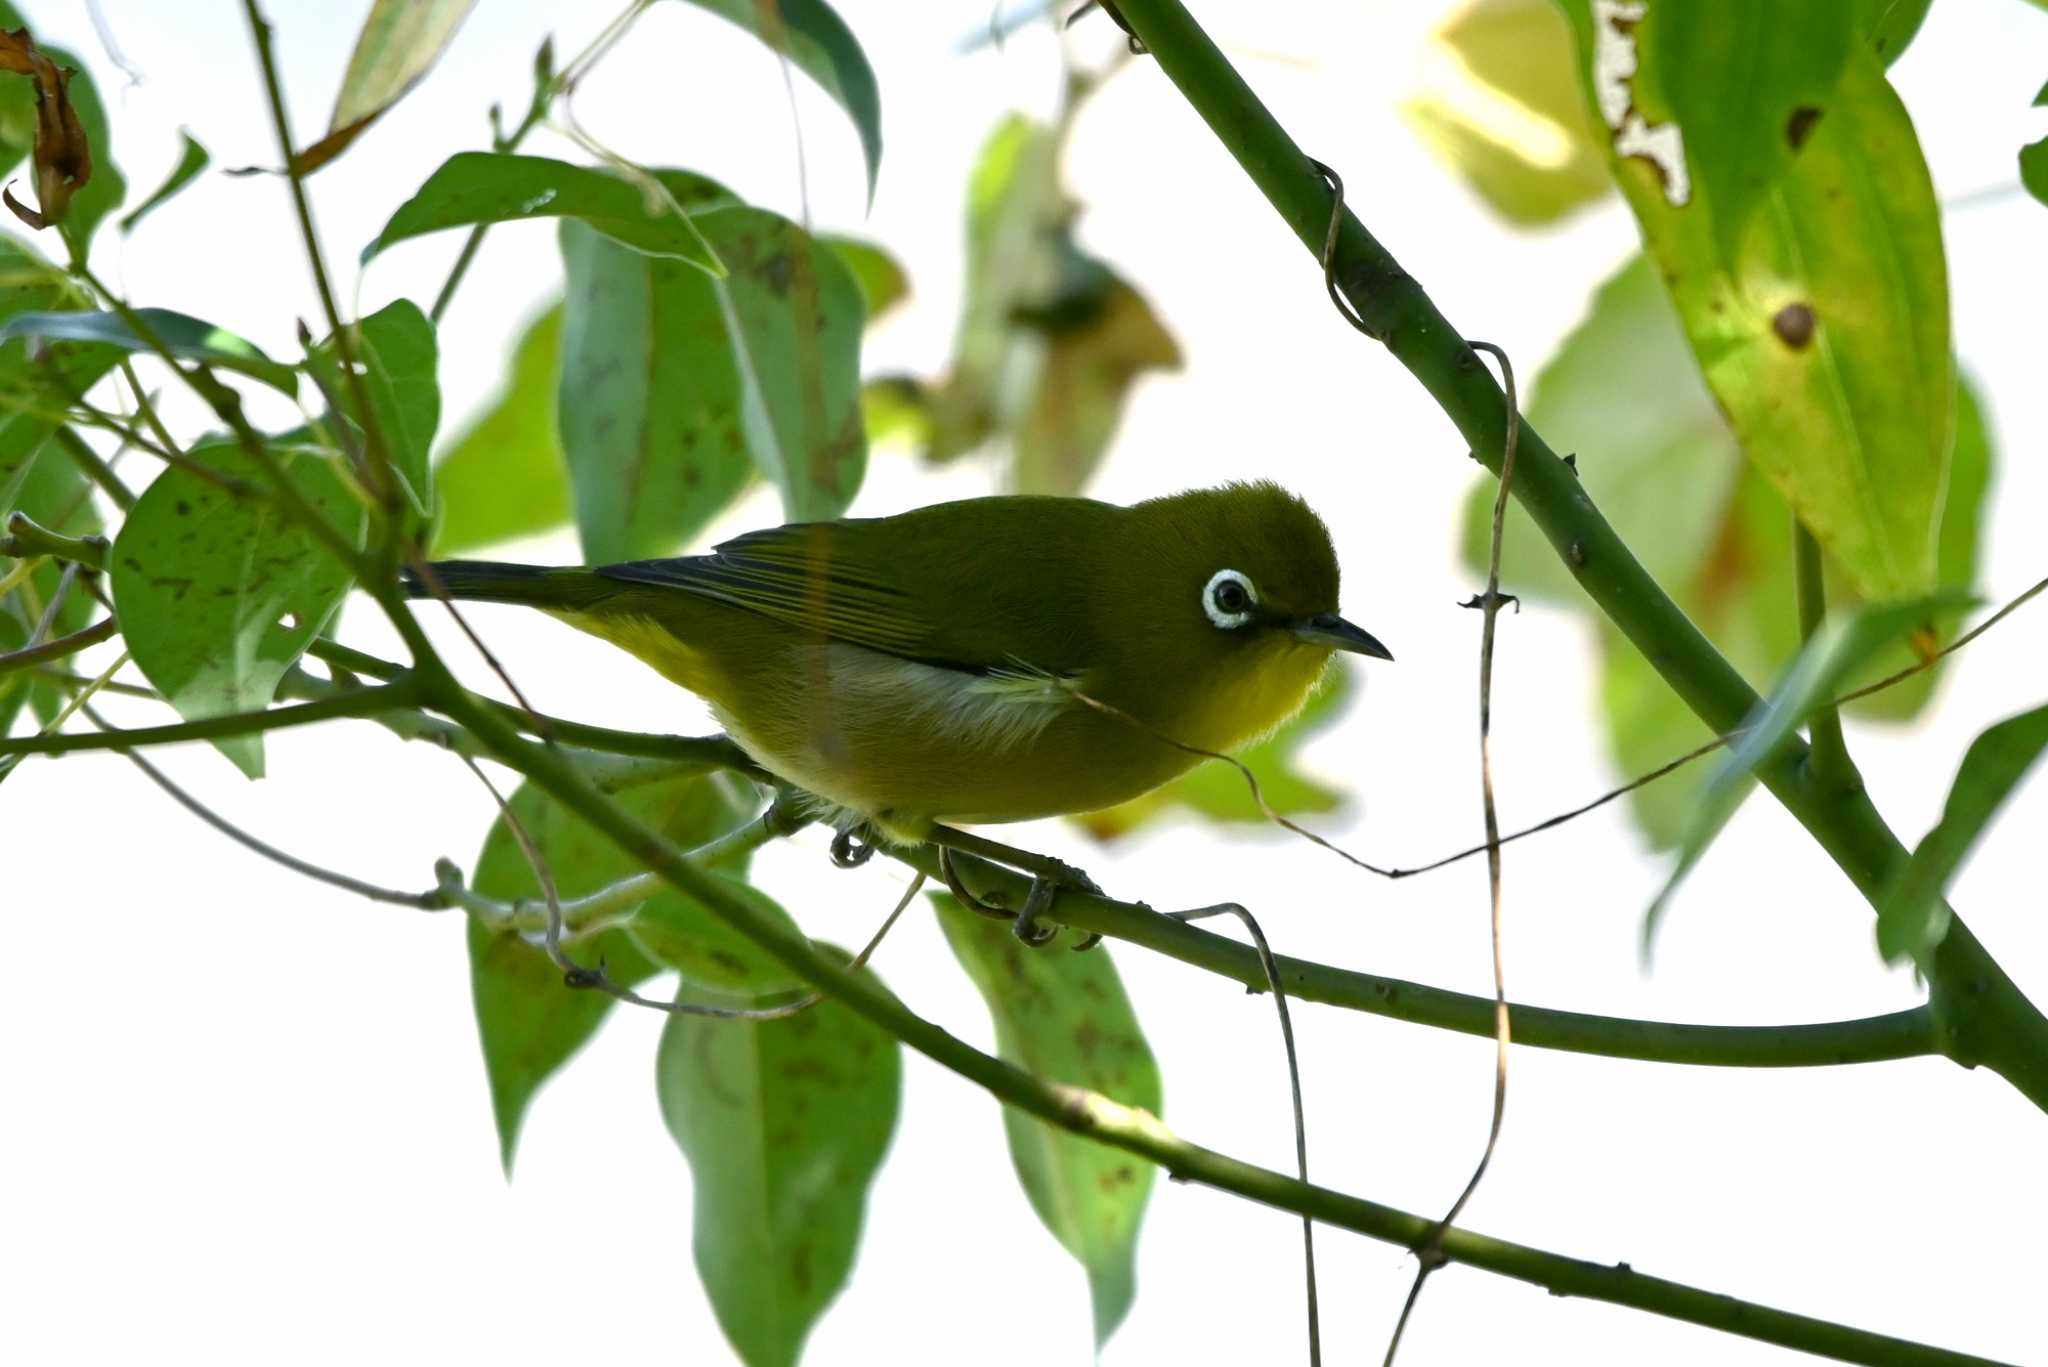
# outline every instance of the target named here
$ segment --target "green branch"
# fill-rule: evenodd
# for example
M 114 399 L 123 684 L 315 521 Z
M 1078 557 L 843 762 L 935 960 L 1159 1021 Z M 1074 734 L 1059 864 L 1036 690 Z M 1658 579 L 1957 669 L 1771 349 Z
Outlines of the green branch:
M 1760 702 L 1755 692 L 1643 569 L 1591 502 L 1573 471 L 1524 419 L 1513 494 L 1595 602 L 1696 714 L 1719 734 L 1737 729 Z M 1119 0 L 1118 11 L 1176 86 L 1311 253 L 1321 256 L 1329 226 L 1332 194 L 1312 164 L 1177 0 Z M 1425 388 L 1452 421 L 1474 457 L 1497 474 L 1507 418 L 1503 396 L 1488 370 L 1418 284 L 1348 210 L 1340 218 L 1331 275 L 1366 327 Z M 2048 1023 L 1958 918 L 1929 965 L 1930 991 L 1944 1055 L 1965 1066 L 1990 1065 L 2042 1109 L 2048 1109 Z M 1756 773 L 1873 905 L 1906 852 L 1863 791 L 1824 786 L 1807 770 L 1805 745 L 1793 743 Z
M 560 719 L 470 694 L 469 698 L 490 709 L 519 731 L 609 754 L 701 764 L 730 770 L 764 782 L 774 780 L 727 736 L 691 737 L 627 731 Z M 401 678 L 408 672 L 405 667 L 321 638 L 309 646 L 308 653 L 340 669 L 368 677 L 389 680 Z
M 19 510 L 7 515 L 4 525 L 6 534 L 0 536 L 0 556 L 20 558 L 47 556 L 74 563 L 93 570 L 103 569 L 109 542 L 104 536 L 71 537 L 41 526 Z
M 367 717 L 385 709 L 412 706 L 420 695 L 417 685 L 409 679 L 390 684 L 356 690 L 326 700 L 154 727 L 9 738 L 0 736 L 0 756 L 27 754 L 56 754 L 95 750 L 127 751 L 146 747 L 198 740 L 211 740 L 271 731 L 343 717 Z
M 1932 1012 L 1924 1007 L 1861 1020 L 1786 1026 L 1713 1026 L 1627 1019 L 1511 1004 L 1516 1044 L 1619 1059 L 1732 1067 L 1799 1067 L 1887 1061 L 1936 1053 L 1939 1045 Z M 1288 996 L 1435 1028 L 1491 1038 L 1496 1029 L 1494 1000 L 1275 954 L 1275 963 Z M 1134 944 L 1258 990 L 1266 989 L 1266 977 L 1255 949 L 1139 905 L 1065 891 L 1044 919 Z M 975 860 L 975 884 L 1002 892 L 1006 905 L 1021 906 L 1029 881 L 1005 868 Z M 887 851 L 911 867 L 939 878 L 937 847 Z
M 116 621 L 110 617 L 68 635 L 0 655 L 0 676 L 21 669 L 40 666 L 66 657 L 112 638 L 117 633 Z M 7 747 L 16 743 L 0 739 L 0 756 L 11 752 Z

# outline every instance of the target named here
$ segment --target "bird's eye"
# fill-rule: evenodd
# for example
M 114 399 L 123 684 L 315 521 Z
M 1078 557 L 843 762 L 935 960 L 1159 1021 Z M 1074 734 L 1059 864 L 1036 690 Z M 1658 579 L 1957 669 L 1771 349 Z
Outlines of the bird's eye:
M 1213 624 L 1222 629 L 1233 629 L 1251 622 L 1252 610 L 1258 602 L 1257 594 L 1249 578 L 1234 569 L 1223 569 L 1215 573 L 1205 586 L 1202 598 L 1203 609 Z

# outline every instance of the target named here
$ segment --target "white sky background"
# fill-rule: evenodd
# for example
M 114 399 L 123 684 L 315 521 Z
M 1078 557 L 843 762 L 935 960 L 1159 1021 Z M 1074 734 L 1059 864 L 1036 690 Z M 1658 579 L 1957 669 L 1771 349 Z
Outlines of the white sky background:
M 689 1258 L 690 1185 L 650 1086 L 658 1016 L 625 1010 L 535 1105 L 510 1187 L 500 1177 L 458 920 L 365 904 L 253 859 L 191 820 L 111 754 L 30 760 L 8 785 L 0 858 L 11 972 L 0 1000 L 0 1357 L 28 1364 L 119 1361 L 728 1360 Z M 1311 760 L 1358 795 L 1330 833 L 1376 862 L 1413 864 L 1477 840 L 1474 578 L 1455 559 L 1456 512 L 1474 474 L 1450 425 L 1396 365 L 1333 316 L 1311 261 L 1153 66 L 1134 62 L 1084 113 L 1069 163 L 1088 245 L 1141 286 L 1183 343 L 1188 369 L 1142 385 L 1096 494 L 1121 501 L 1256 472 L 1288 482 L 1330 520 L 1346 567 L 1345 610 L 1397 653 Z M 1465 1222 L 1476 1230 L 1991 1357 L 2041 1361 L 2046 1119 L 1999 1079 L 1936 1060 L 1799 1072 L 1685 1069 L 1517 1050 L 1503 1147 Z M 1918 1003 L 1915 982 L 1875 958 L 1869 909 L 1783 811 L 1762 797 L 1747 804 L 1673 905 L 1653 973 L 1637 968 L 1637 920 L 1664 870 L 1615 806 L 1507 853 L 1508 976 L 1517 1001 L 1623 1015 L 1756 1025 L 1866 1015 Z M 1618 199 L 1538 235 L 1501 227 L 1394 116 L 1439 6 L 1200 5 L 1200 15 L 1306 149 L 1345 172 L 1355 207 L 1450 316 L 1535 371 L 1636 237 Z M 1084 1277 L 1029 1212 L 985 1094 L 911 1055 L 900 1131 L 875 1189 L 854 1280 L 811 1339 L 810 1362 L 1086 1362 L 1091 1338 Z M 857 142 L 839 110 L 798 79 L 816 223 L 876 237 L 910 265 L 915 300 L 869 338 L 868 369 L 939 369 L 955 324 L 966 168 L 1002 112 L 1051 107 L 1057 49 L 1042 31 L 966 59 L 952 47 L 985 13 L 977 4 L 842 3 L 879 74 L 886 133 L 879 197 L 865 219 Z M 1167 826 L 1108 853 L 1047 824 L 1010 835 L 1084 863 L 1112 892 L 1165 907 L 1244 899 L 1282 951 L 1476 993 L 1489 991 L 1483 863 L 1389 886 L 1281 835 Z M 161 761 L 216 808 L 304 856 L 389 885 L 427 887 L 435 857 L 474 858 L 491 801 L 447 756 L 347 722 L 269 737 L 271 779 L 253 787 L 206 746 Z M 1318 1181 L 1432 1215 L 1454 1196 L 1485 1138 L 1492 1044 L 1353 1013 L 1297 1007 Z M 578 100 L 586 125 L 630 157 L 708 172 L 758 204 L 798 211 L 792 126 L 775 60 L 739 31 L 681 5 L 656 8 Z M 1141 1243 L 1140 1298 L 1104 1362 L 1300 1361 L 1299 1228 L 1290 1217 L 1161 1179 Z M 2001 599 L 2043 575 L 2042 208 L 2016 195 L 1948 218 L 1957 341 L 1988 399 L 1999 453 L 1981 587 Z M 225 167 L 278 161 L 239 4 L 106 0 L 115 33 L 148 82 L 123 94 L 79 4 L 32 3 L 38 36 L 81 53 L 115 106 L 114 154 L 139 199 L 162 178 L 186 124 Z M 447 154 L 484 144 L 487 105 L 523 109 L 539 38 L 574 52 L 613 6 L 490 0 L 427 83 L 313 184 L 322 233 L 346 293 L 357 249 Z M 97 261 L 139 303 L 185 309 L 291 356 L 295 321 L 318 313 L 281 182 L 206 176 L 127 244 L 103 231 Z M 1284 1080 L 1270 1003 L 1162 958 L 1115 951 L 1166 1075 L 1168 1123 L 1193 1140 L 1284 1171 L 1292 1165 Z M 1943 0 L 1896 72 L 1945 198 L 2011 182 L 2048 49 L 2048 17 L 2014 0 Z M 1789 1363 L 1794 1354 L 1452 1267 L 1432 1281 L 1402 1360 Z M 1512 828 L 1614 783 L 1595 713 L 1592 635 L 1576 616 L 1535 606 L 1502 620 L 1494 722 L 1502 820 Z M 1960 656 L 1923 726 L 1850 731 L 1878 804 L 1909 842 L 1932 824 L 1968 738 L 2044 695 L 2048 607 L 2033 607 Z M 695 702 L 609 648 L 533 614 L 478 608 L 473 618 L 540 708 L 618 726 L 687 731 L 706 724 Z M 495 388 L 511 338 L 559 280 L 551 226 L 494 230 L 441 335 L 445 434 Z M 1963 915 L 2036 1002 L 2048 1002 L 2048 928 L 2037 865 L 2048 783 L 2036 777 L 1955 887 Z M 1330 1230 L 1320 1238 L 1325 1340 L 1333 1361 L 1377 1360 L 1414 1266 L 1400 1250 Z M 900 892 L 899 870 L 833 871 L 815 831 L 759 857 L 759 878 L 816 934 L 858 943 Z M 270 2 L 300 140 L 321 130 L 365 3 Z M 913 1008 L 988 1048 L 987 1015 L 927 916 L 909 916 L 877 963 Z M 987 463 L 934 476 L 879 454 L 854 511 L 870 515 L 994 487 Z M 391 251 L 359 287 L 363 313 L 401 294 L 429 303 L 460 241 L 456 233 Z M 390 638 L 359 600 L 343 618 L 343 639 L 391 654 Z M 475 656 L 429 612 L 451 661 L 488 688 Z M 573 560 L 567 534 L 514 548 L 514 558 Z M 716 530 L 774 520 L 763 495 Z

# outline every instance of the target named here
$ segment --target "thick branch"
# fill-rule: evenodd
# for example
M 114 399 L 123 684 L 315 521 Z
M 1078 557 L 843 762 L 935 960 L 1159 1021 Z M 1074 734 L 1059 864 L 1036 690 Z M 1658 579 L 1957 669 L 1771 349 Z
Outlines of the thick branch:
M 1571 468 L 1524 422 L 1513 495 L 1553 545 L 1588 594 L 1696 714 L 1718 733 L 1738 728 L 1760 702 L 1754 691 L 1643 569 L 1591 502 Z M 1310 162 L 1177 0 L 1118 0 L 1122 18 L 1308 249 L 1320 256 L 1328 225 L 1332 194 Z M 1347 211 L 1336 243 L 1334 279 L 1368 328 L 1437 401 L 1476 457 L 1497 473 L 1507 419 L 1502 393 L 1473 350 L 1387 250 Z M 1958 918 L 1929 966 L 1931 993 L 1945 1055 L 1962 1064 L 1991 1066 L 2044 1110 L 2048 1108 L 2048 1024 Z M 1866 898 L 1875 900 L 1906 853 L 1865 793 L 1821 784 L 1807 771 L 1805 745 L 1792 743 L 1758 769 L 1758 777 L 1814 837 Z

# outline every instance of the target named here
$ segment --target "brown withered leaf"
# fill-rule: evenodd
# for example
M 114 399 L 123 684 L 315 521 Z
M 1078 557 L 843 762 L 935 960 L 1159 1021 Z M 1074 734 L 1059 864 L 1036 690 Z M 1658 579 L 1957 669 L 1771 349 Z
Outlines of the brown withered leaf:
M 90 144 L 68 96 L 68 84 L 75 70 L 55 65 L 39 49 L 27 28 L 0 32 L 0 71 L 29 76 L 35 92 L 37 117 L 33 154 L 39 209 L 28 208 L 13 197 L 10 189 L 0 190 L 0 197 L 17 217 L 37 230 L 64 221 L 72 196 L 91 179 L 93 167 Z

